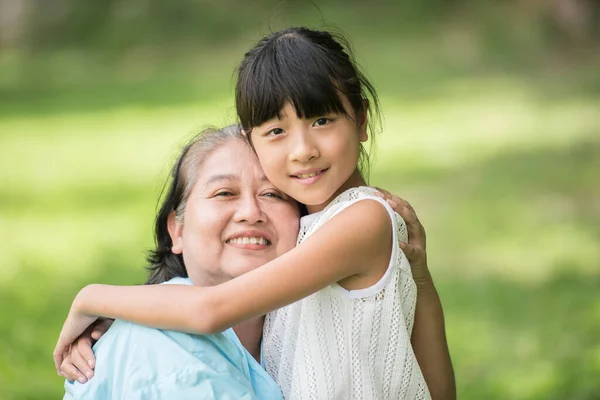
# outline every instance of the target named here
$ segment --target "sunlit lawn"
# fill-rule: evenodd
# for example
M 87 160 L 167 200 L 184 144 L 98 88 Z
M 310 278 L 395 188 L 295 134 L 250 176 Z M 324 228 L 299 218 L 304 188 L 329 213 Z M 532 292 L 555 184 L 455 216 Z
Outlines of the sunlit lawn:
M 384 95 L 385 132 L 379 136 L 379 150 L 371 181 L 412 201 L 428 231 L 430 265 L 442 296 L 460 399 L 600 399 L 600 296 L 600 95 L 544 93 L 533 83 L 508 76 L 488 76 L 450 81 L 432 96 L 394 97 L 388 90 Z M 144 281 L 144 252 L 152 245 L 152 224 L 158 196 L 169 166 L 185 138 L 207 124 L 220 125 L 233 121 L 232 101 L 224 95 L 210 102 L 167 105 L 122 105 L 93 112 L 82 109 L 59 113 L 5 113 L 0 120 L 0 302 L 3 314 L 0 325 L 0 399 L 45 399 L 62 397 L 62 382 L 53 369 L 51 352 L 71 301 L 78 289 L 88 282 L 137 283 Z

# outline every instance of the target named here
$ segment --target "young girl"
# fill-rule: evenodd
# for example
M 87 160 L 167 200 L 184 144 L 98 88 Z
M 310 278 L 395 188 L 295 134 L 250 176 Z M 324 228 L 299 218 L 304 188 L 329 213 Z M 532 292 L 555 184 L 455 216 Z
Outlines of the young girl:
M 267 36 L 246 55 L 239 68 L 236 96 L 237 111 L 246 135 L 258 156 L 267 178 L 282 191 L 305 205 L 309 215 L 303 217 L 297 247 L 262 267 L 214 287 L 188 287 L 169 285 L 126 287 L 91 285 L 80 291 L 65 323 L 54 355 L 58 360 L 69 344 L 99 316 L 124 319 L 154 327 L 206 334 L 219 332 L 244 320 L 268 313 L 264 329 L 262 361 L 288 399 L 429 399 L 430 395 L 410 342 L 416 306 L 416 287 L 408 261 L 397 242 L 408 240 L 404 221 L 371 189 L 366 187 L 360 164 L 367 161 L 362 145 L 368 138 L 368 115 L 372 109 L 377 110 L 377 97 L 374 89 L 360 73 L 348 53 L 329 33 L 300 28 L 290 28 Z

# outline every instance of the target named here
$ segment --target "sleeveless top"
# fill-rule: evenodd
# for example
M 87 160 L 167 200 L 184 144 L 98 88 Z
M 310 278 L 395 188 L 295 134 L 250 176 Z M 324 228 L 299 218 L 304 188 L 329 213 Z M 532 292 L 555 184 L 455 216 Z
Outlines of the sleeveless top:
M 410 342 L 416 304 L 416 288 L 408 261 L 399 246 L 399 240 L 407 241 L 407 230 L 403 219 L 381 198 L 374 196 L 374 189 L 366 187 L 350 188 L 342 193 L 322 211 L 302 218 L 298 244 L 347 207 L 361 200 L 370 199 L 380 202 L 388 211 L 393 224 L 393 243 L 391 259 L 387 270 L 379 282 L 369 288 L 349 291 L 335 283 L 299 301 L 268 314 L 265 322 L 262 346 L 264 367 L 277 383 L 286 399 L 365 399 L 369 400 L 406 399 L 430 399 L 430 395 Z

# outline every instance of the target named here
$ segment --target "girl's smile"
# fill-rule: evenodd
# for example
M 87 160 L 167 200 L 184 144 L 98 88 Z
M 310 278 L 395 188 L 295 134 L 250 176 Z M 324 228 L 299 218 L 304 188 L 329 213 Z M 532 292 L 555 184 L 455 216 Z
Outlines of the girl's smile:
M 317 169 L 313 168 L 314 169 L 303 170 L 299 171 L 290 176 L 295 179 L 298 183 L 306 185 L 310 185 L 319 181 L 328 170 L 328 168 L 321 169 Z
M 290 102 L 286 102 L 278 116 L 269 120 L 252 130 L 252 143 L 261 162 L 264 172 L 272 183 L 282 191 L 307 206 L 309 212 L 319 211 L 337 195 L 350 187 L 363 185 L 364 181 L 357 169 L 360 150 L 360 143 L 367 140 L 365 116 L 357 120 L 347 99 L 339 94 L 347 113 L 335 113 L 307 118 L 298 115 L 297 111 Z

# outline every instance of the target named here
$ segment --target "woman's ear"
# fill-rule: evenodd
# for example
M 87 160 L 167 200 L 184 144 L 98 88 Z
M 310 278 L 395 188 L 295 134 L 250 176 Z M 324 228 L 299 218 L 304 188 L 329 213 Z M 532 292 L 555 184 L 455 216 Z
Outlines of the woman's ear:
M 183 223 L 178 221 L 177 220 L 175 211 L 173 211 L 169 214 L 167 223 L 168 227 L 169 234 L 171 238 L 172 243 L 172 247 L 171 251 L 175 254 L 182 254 L 183 250 Z

